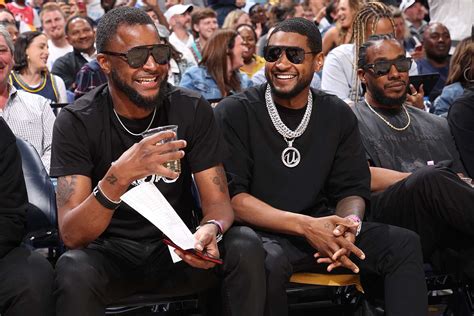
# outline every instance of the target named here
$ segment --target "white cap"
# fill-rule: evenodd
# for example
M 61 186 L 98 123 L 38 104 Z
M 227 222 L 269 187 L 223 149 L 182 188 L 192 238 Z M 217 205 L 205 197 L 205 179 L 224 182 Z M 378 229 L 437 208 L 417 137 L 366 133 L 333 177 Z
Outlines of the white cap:
M 164 15 L 168 22 L 169 22 L 172 17 L 176 15 L 180 15 L 188 11 L 190 12 L 193 10 L 193 6 L 191 5 L 176 4 L 176 5 L 171 6 L 164 14 Z
M 415 4 L 416 0 L 402 0 L 402 1 L 399 7 L 400 11 L 402 11 L 403 12 L 414 4 Z

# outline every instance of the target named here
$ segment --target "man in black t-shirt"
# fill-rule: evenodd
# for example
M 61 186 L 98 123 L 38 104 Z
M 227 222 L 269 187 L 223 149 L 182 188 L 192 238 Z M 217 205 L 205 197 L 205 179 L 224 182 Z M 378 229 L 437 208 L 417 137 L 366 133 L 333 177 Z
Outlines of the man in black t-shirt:
M 139 292 L 156 292 L 173 295 L 194 293 L 214 285 L 217 276 L 222 276 L 224 307 L 234 315 L 258 315 L 260 282 L 253 284 L 252 280 L 263 279 L 263 264 L 256 264 L 244 258 L 263 258 L 263 250 L 257 236 L 251 229 L 244 227 L 230 228 L 234 216 L 229 200 L 225 175 L 221 164 L 222 156 L 220 137 L 210 105 L 196 93 L 170 86 L 166 82 L 170 52 L 169 47 L 162 44 L 152 20 L 145 12 L 134 8 L 122 7 L 110 11 L 101 19 L 97 31 L 98 61 L 108 80 L 108 85 L 101 86 L 82 97 L 72 106 L 64 108 L 58 116 L 53 133 L 52 165 L 51 174 L 58 177 L 57 201 L 59 212 L 59 227 L 64 244 L 71 249 L 60 257 L 56 266 L 57 315 L 103 315 L 105 306 L 117 299 Z M 217 258 L 222 252 L 224 264 L 217 268 L 214 263 L 175 249 L 184 262 L 173 264 L 168 249 L 162 241 L 162 233 L 142 216 L 120 200 L 121 195 L 132 186 L 144 181 L 153 181 L 186 224 L 191 228 L 195 203 L 191 191 L 193 174 L 199 192 L 203 215 L 199 228 L 195 233 L 195 248 Z M 143 138 L 142 134 L 151 128 L 171 124 L 179 125 L 178 140 L 160 144 L 161 140 L 175 136 L 170 131 Z M 181 172 L 177 173 L 162 166 L 166 161 L 181 159 Z M 218 249 L 217 238 L 225 231 L 223 243 Z M 151 175 L 158 175 L 165 179 L 160 180 Z
M 369 296 L 384 295 L 387 315 L 424 315 L 427 310 L 426 288 L 419 242 L 416 234 L 404 229 L 382 224 L 362 223 L 366 202 L 370 198 L 369 173 L 358 131 L 356 118 L 344 102 L 333 96 L 309 88 L 313 73 L 320 70 L 323 60 L 320 34 L 315 24 L 300 17 L 279 23 L 270 36 L 265 52 L 266 66 L 265 70 L 268 83 L 227 98 L 220 102 L 215 110 L 230 151 L 224 162 L 225 169 L 232 177 L 230 188 L 231 200 L 238 220 L 257 229 L 265 248 L 266 290 L 265 315 L 288 315 L 288 309 L 285 288 L 293 272 L 304 271 L 337 272 L 344 273 L 360 273 L 363 286 Z M 384 291 L 375 285 L 384 284 Z
M 444 251 L 447 247 L 458 252 L 471 254 L 458 268 L 459 272 L 465 270 L 466 276 L 474 280 L 474 263 L 472 241 L 474 234 L 474 189 L 462 180 L 464 170 L 457 151 L 446 120 L 415 108 L 404 105 L 411 59 L 406 58 L 403 46 L 390 36 L 384 35 L 373 37 L 361 47 L 359 55 L 358 72 L 359 77 L 366 87 L 365 101 L 357 104 L 354 110 L 359 122 L 359 126 L 370 167 L 371 177 L 371 211 L 368 217 L 373 221 L 386 223 L 411 229 L 419 234 L 425 260 L 429 262 L 435 251 Z

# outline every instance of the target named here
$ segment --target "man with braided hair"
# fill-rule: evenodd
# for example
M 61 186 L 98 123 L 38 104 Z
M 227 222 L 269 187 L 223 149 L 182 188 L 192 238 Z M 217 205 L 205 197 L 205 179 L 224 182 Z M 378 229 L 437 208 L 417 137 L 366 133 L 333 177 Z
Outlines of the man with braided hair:
M 353 22 L 353 32 L 351 40 L 351 44 L 344 44 L 335 48 L 327 55 L 323 69 L 321 87 L 323 91 L 336 95 L 350 105 L 352 105 L 358 101 L 362 94 L 362 89 L 357 74 L 357 52 L 362 44 L 367 40 L 370 35 L 379 34 L 393 34 L 395 29 L 392 13 L 389 7 L 380 2 L 370 2 L 363 6 L 356 16 Z M 410 70 L 410 75 L 416 75 L 418 71 L 414 62 Z M 422 99 L 421 94 L 416 99 L 411 97 L 408 101 L 414 103 Z M 415 90 L 411 92 L 416 95 Z
M 323 59 L 321 37 L 316 24 L 303 18 L 292 18 L 277 25 L 269 37 L 264 56 L 266 60 L 265 73 L 268 82 L 224 99 L 216 108 L 216 115 L 223 128 L 223 134 L 230 151 L 223 163 L 227 172 L 233 176 L 229 189 L 236 219 L 256 229 L 265 250 L 265 292 L 262 296 L 265 303 L 265 315 L 288 315 L 288 309 L 285 289 L 293 272 L 304 271 L 351 273 L 360 273 L 365 292 L 371 297 L 384 295 L 386 315 L 423 315 L 427 313 L 426 290 L 418 238 L 413 232 L 385 224 L 361 223 L 369 193 L 369 171 L 361 143 L 356 119 L 349 107 L 338 98 L 309 87 L 314 73 L 320 69 Z

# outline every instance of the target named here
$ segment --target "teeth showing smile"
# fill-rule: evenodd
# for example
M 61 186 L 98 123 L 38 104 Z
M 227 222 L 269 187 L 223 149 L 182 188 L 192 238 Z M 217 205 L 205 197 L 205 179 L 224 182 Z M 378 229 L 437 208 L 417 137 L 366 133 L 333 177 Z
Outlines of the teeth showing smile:
M 296 77 L 295 75 L 276 75 L 276 78 L 281 79 L 292 79 Z
M 145 78 L 137 79 L 137 82 L 140 83 L 148 83 L 155 82 L 157 78 L 156 77 L 154 78 Z

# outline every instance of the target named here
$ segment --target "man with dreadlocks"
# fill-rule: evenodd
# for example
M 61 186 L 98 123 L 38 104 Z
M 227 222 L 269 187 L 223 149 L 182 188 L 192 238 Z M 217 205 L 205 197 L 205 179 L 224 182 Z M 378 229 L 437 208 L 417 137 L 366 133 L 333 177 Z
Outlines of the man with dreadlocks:
M 458 272 L 460 276 L 474 281 L 474 264 L 472 240 L 474 236 L 474 189 L 460 178 L 457 173 L 465 173 L 446 120 L 419 109 L 405 106 L 406 90 L 411 59 L 406 57 L 404 47 L 392 37 L 387 35 L 371 36 L 359 49 L 358 74 L 361 81 L 366 87 L 365 100 L 356 104 L 353 109 L 359 121 L 359 127 L 369 163 L 371 176 L 371 209 L 368 215 L 369 220 L 395 225 L 413 230 L 419 234 L 425 260 L 429 262 L 433 254 L 442 252 L 445 258 L 447 247 L 451 256 L 457 256 L 463 259 L 442 263 L 459 266 L 441 267 L 455 270 L 448 272 Z
M 229 187 L 236 219 L 257 229 L 266 253 L 265 258 L 266 293 L 262 293 L 262 300 L 265 304 L 265 315 L 288 315 L 286 288 L 292 272 L 307 271 L 330 272 L 339 267 L 340 273 L 360 273 L 363 287 L 370 297 L 384 295 L 386 315 L 423 315 L 427 313 L 426 291 L 418 238 L 413 232 L 385 224 L 369 223 L 361 224 L 369 191 L 370 177 L 357 126 L 357 120 L 347 105 L 338 98 L 309 87 L 314 73 L 320 69 L 323 59 L 321 36 L 315 24 L 303 18 L 292 18 L 279 23 L 270 35 L 265 51 L 267 83 L 226 98 L 216 108 L 216 115 L 223 128 L 223 134 L 230 151 L 223 163 L 226 169 L 233 177 Z
M 393 34 L 395 29 L 390 8 L 381 2 L 370 2 L 363 6 L 354 19 L 352 28 L 353 30 L 351 44 L 343 44 L 333 49 L 326 58 L 322 74 L 322 81 L 321 86 L 322 90 L 335 95 L 351 105 L 358 101 L 362 93 L 360 82 L 357 76 L 357 52 L 359 48 L 367 39 L 370 35 L 377 34 Z M 422 94 L 417 94 L 413 87 L 412 92 L 416 98 L 410 97 L 409 102 L 418 103 L 422 98 Z M 417 70 L 414 62 L 410 71 L 410 75 L 417 75 Z

